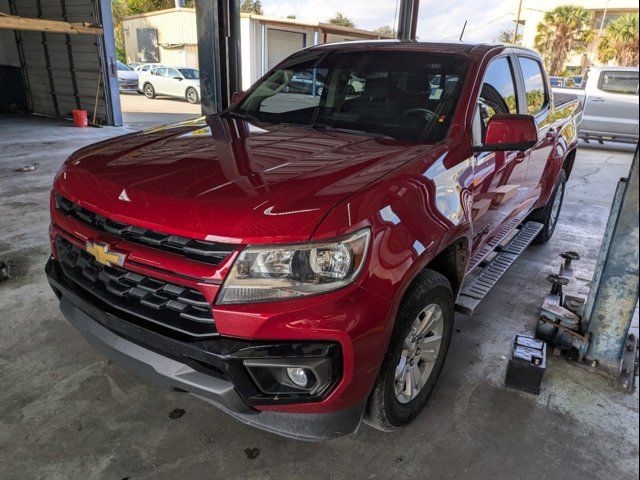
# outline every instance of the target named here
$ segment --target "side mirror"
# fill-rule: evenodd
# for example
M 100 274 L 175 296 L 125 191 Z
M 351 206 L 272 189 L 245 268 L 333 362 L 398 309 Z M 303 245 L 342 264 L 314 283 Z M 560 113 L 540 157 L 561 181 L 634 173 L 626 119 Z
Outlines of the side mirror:
M 172 78 L 180 81 L 184 80 L 183 79 L 183 77 L 178 76 L 175 76 Z
M 485 140 L 483 145 L 473 147 L 474 151 L 478 152 L 493 151 L 525 151 L 533 147 L 538 141 L 538 133 L 536 124 L 534 118 L 529 115 L 507 114 L 497 114 L 490 118 L 486 131 Z
M 233 104 L 235 105 L 241 102 L 244 97 L 245 93 L 244 91 L 235 91 L 237 92 L 233 92 L 231 99 L 231 104 Z

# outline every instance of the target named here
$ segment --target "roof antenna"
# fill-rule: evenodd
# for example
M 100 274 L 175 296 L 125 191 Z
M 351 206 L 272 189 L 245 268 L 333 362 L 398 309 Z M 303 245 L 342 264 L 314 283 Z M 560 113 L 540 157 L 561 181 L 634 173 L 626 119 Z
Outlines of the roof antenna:
M 467 22 L 469 21 L 465 20 L 461 33 L 459 39 L 459 41 L 462 41 L 463 39 L 463 35 L 464 35 L 467 24 Z

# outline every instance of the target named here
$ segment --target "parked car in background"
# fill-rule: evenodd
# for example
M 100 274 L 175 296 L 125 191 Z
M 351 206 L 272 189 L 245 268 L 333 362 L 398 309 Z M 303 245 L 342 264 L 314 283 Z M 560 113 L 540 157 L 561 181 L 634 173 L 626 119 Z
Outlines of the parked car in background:
M 192 68 L 186 68 L 161 66 L 152 68 L 147 72 L 141 71 L 137 85 L 147 98 L 152 99 L 159 95 L 185 99 L 188 103 L 195 104 L 200 102 L 200 89 L 199 70 Z
M 557 87 L 576 88 L 578 87 L 573 78 L 568 77 L 550 76 L 550 82 L 552 87 Z
M 123 63 L 117 60 L 117 72 L 119 87 L 119 91 L 125 93 L 139 93 L 138 86 L 138 73 L 134 71 L 129 67 Z
M 454 330 L 454 309 L 469 313 L 497 277 L 477 277 L 503 244 L 511 248 L 500 267 L 503 272 L 532 241 L 548 242 L 555 229 L 575 157 L 577 141 L 573 115 L 578 100 L 554 101 L 541 58 L 533 51 L 510 46 L 380 41 L 332 43 L 308 48 L 289 57 L 221 113 L 101 142 L 74 152 L 54 179 L 50 206 L 52 255 L 45 268 L 64 315 L 89 341 L 117 363 L 155 381 L 198 395 L 243 422 L 289 437 L 320 440 L 356 431 L 362 419 L 383 431 L 403 426 L 418 415 L 436 386 Z M 160 67 L 143 79 L 151 95 L 177 87 L 175 95 L 184 96 L 187 69 Z M 326 73 L 322 97 L 283 92 L 291 77 L 305 78 L 316 69 Z M 350 78 L 358 78 L 359 95 L 347 95 Z
M 139 73 L 144 72 L 148 72 L 153 68 L 163 66 L 162 64 L 158 63 L 142 63 L 137 65 L 134 69 L 135 71 Z
M 637 143 L 639 138 L 639 67 L 595 67 L 588 70 L 582 88 L 554 88 L 553 93 L 559 95 L 566 94 L 577 95 L 582 106 L 582 111 L 578 119 L 578 127 L 579 137 L 586 140 L 611 141 Z

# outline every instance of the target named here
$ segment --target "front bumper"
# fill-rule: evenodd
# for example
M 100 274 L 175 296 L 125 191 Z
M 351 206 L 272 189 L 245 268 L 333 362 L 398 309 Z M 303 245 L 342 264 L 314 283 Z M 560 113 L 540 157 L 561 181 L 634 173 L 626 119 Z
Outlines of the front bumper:
M 327 355 L 334 346 L 320 343 L 304 342 L 250 342 L 221 337 L 216 339 L 199 342 L 185 342 L 164 336 L 129 322 L 85 300 L 81 292 L 66 280 L 57 261 L 50 258 L 46 268 L 48 279 L 54 291 L 60 299 L 60 307 L 63 314 L 76 329 L 97 349 L 121 366 L 156 383 L 184 390 L 215 405 L 241 422 L 287 437 L 306 440 L 324 440 L 356 431 L 362 418 L 366 401 L 348 408 L 328 413 L 295 413 L 271 411 L 260 412 L 251 404 L 255 402 L 264 403 L 243 365 L 243 361 L 249 358 L 271 358 L 275 355 L 307 358 L 311 356 Z

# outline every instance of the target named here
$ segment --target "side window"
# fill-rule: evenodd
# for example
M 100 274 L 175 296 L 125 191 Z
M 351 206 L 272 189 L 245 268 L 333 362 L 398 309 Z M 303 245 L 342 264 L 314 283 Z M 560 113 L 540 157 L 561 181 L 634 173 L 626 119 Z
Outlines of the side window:
M 601 73 L 599 81 L 599 88 L 604 91 L 613 93 L 637 95 L 639 90 L 639 72 L 623 71 L 605 71 Z
M 166 71 L 165 76 L 169 77 L 170 78 L 179 77 L 181 76 L 179 72 L 175 69 L 171 68 L 167 68 Z
M 478 102 L 477 116 L 476 121 L 479 123 L 478 130 L 474 135 L 477 144 L 482 143 L 479 139 L 484 137 L 485 130 L 490 118 L 496 114 L 514 114 L 518 113 L 516 88 L 512 67 L 509 59 L 505 57 L 501 57 L 492 61 L 487 68 L 484 79 Z
M 524 79 L 526 95 L 527 111 L 528 115 L 535 115 L 540 112 L 547 103 L 547 94 L 545 86 L 543 70 L 539 62 L 533 59 L 525 57 L 519 57 L 519 61 Z

